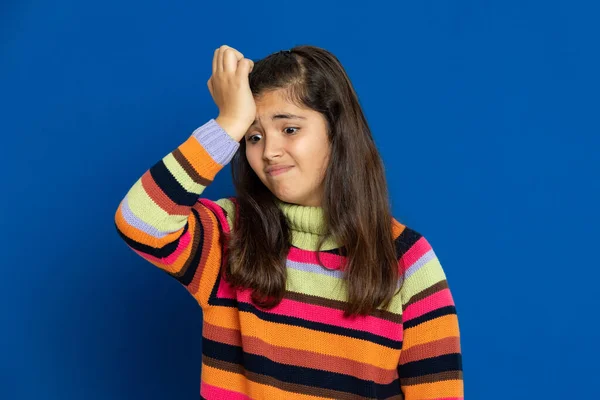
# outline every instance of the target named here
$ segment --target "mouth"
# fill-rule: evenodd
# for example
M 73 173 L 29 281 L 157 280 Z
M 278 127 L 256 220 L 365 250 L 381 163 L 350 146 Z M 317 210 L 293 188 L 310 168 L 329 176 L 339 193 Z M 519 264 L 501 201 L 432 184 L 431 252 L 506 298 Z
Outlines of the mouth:
M 290 166 L 288 167 L 274 169 L 266 173 L 270 176 L 275 176 L 283 174 L 290 170 L 294 166 Z

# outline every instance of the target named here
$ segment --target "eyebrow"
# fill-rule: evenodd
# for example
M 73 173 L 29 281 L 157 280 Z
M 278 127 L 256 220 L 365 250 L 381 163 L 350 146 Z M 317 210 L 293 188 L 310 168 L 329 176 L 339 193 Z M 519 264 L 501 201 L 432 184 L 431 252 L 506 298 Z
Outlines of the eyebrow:
M 271 120 L 284 119 L 297 119 L 306 120 L 307 118 L 303 116 L 296 115 L 288 113 L 276 113 L 271 116 Z M 251 126 L 255 125 L 259 122 L 258 119 L 255 119 Z

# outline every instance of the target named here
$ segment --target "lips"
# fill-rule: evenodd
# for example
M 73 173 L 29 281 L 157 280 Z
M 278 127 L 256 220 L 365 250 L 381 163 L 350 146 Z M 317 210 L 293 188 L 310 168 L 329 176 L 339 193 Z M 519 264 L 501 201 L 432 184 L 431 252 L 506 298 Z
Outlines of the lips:
M 267 174 L 271 176 L 274 176 L 282 174 L 286 172 L 292 168 L 294 166 L 283 166 L 279 167 L 274 167 L 267 170 Z

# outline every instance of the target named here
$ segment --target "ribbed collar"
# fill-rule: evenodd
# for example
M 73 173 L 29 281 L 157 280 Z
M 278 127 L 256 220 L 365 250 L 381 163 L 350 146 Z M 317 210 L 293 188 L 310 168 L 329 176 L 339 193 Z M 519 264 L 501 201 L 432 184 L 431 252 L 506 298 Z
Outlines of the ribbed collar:
M 308 250 L 317 250 L 317 245 L 322 236 L 327 235 L 327 227 L 325 221 L 323 208 L 314 206 L 305 206 L 283 202 L 276 198 L 275 200 L 278 206 L 285 216 L 292 234 L 292 244 L 297 247 Z M 328 237 L 321 250 L 327 250 L 339 247 L 331 237 Z

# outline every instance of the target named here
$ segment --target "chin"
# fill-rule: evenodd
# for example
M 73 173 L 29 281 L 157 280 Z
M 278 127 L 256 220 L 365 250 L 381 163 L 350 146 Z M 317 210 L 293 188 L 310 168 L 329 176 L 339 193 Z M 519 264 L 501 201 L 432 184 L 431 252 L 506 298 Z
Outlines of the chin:
M 280 200 L 287 203 L 296 204 L 298 203 L 298 199 L 293 196 L 278 194 L 274 192 L 274 195 Z

